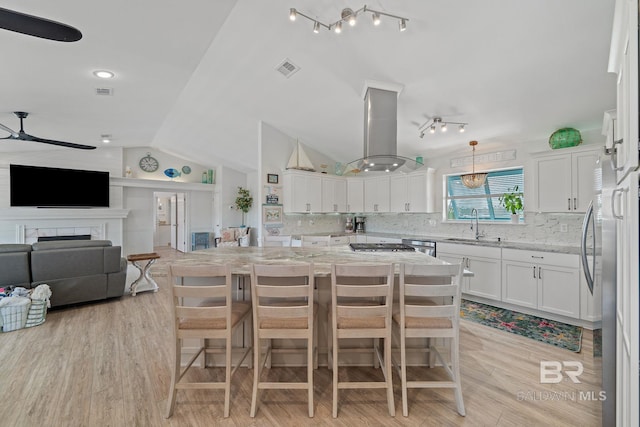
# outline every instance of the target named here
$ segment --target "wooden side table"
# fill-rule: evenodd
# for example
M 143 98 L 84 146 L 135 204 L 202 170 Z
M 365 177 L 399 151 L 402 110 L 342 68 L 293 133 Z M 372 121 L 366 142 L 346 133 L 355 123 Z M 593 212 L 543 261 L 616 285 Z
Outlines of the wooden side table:
M 160 257 L 156 252 L 152 253 L 132 254 L 127 257 L 127 260 L 139 270 L 140 275 L 130 286 L 130 292 L 132 296 L 136 296 L 136 289 L 137 287 L 143 279 L 149 284 L 153 286 L 153 292 L 157 292 L 159 288 L 157 284 L 151 275 L 149 270 L 151 266 Z M 147 262 L 142 265 L 140 263 L 147 260 Z

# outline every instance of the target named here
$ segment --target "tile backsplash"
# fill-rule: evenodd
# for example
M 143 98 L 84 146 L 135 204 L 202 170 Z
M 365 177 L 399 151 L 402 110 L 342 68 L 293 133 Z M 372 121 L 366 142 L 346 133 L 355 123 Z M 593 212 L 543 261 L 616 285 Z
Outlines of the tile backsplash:
M 490 240 L 499 238 L 504 241 L 514 241 L 540 244 L 578 246 L 580 241 L 583 214 L 525 212 L 525 221 L 518 224 L 494 224 L 480 222 L 480 232 L 484 234 L 484 239 Z M 447 237 L 474 238 L 476 232 L 470 228 L 471 221 L 461 221 L 449 222 L 443 221 L 440 213 L 428 214 L 404 214 L 388 213 L 380 214 L 361 215 L 366 217 L 366 232 L 373 232 L 432 237 Z M 356 215 L 332 214 L 285 214 L 284 219 L 284 226 L 280 233 L 296 235 L 307 233 L 319 234 L 324 233 L 336 233 L 343 232 L 347 217 Z

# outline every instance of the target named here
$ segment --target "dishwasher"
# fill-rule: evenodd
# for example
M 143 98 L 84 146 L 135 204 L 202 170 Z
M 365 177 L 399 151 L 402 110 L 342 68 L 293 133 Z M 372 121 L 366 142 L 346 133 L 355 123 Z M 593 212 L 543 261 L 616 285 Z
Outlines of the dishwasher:
M 434 257 L 436 257 L 436 241 L 424 239 L 402 239 L 402 243 L 410 246 L 416 249 L 416 251 L 422 252 Z

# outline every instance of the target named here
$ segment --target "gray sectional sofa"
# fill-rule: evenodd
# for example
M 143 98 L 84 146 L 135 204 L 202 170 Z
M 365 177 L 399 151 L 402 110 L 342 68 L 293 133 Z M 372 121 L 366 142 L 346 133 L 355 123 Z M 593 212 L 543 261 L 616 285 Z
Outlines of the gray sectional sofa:
M 121 246 L 113 246 L 110 240 L 74 240 L 72 241 L 57 241 L 39 242 L 32 245 L 20 244 L 0 244 L 0 286 L 14 285 L 32 288 L 44 283 L 50 286 L 52 292 L 51 303 L 53 307 L 123 296 L 125 289 L 127 262 L 121 255 Z

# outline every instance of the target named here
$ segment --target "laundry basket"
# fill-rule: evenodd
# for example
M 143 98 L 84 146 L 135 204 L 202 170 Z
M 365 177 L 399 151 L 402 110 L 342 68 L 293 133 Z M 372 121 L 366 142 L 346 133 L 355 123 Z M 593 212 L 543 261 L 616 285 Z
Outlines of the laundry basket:
M 47 311 L 47 300 L 41 299 L 32 299 L 30 307 L 27 316 L 25 327 L 30 327 L 37 326 L 45 322 L 46 315 Z
M 31 303 L 31 299 L 24 297 L 14 297 L 14 301 L 10 305 L 6 305 L 0 308 L 0 314 L 3 332 L 7 332 L 17 330 L 25 327 L 29 310 Z

